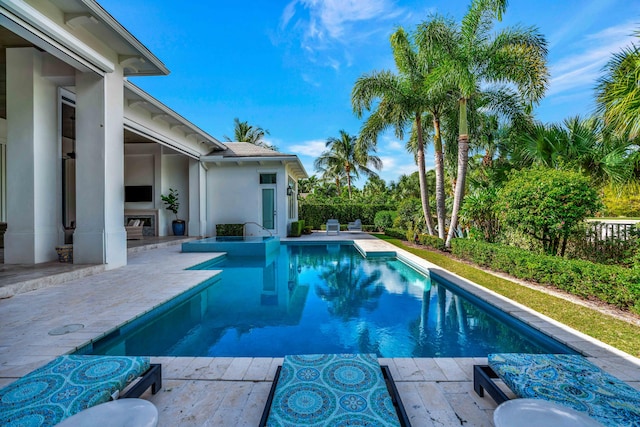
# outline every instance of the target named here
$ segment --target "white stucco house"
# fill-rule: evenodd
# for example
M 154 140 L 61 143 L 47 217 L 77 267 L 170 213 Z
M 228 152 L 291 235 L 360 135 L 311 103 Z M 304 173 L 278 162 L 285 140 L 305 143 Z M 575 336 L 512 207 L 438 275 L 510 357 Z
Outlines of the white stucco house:
M 224 144 L 126 79 L 130 76 L 166 75 L 170 73 L 163 63 L 98 4 L 91 0 L 1 0 L 0 5 L 0 221 L 8 226 L 4 238 L 4 262 L 8 264 L 34 264 L 57 259 L 55 247 L 73 240 L 74 263 L 106 264 L 108 269 L 125 265 L 127 258 L 125 223 L 131 218 L 143 218 L 145 235 L 171 235 L 172 214 L 165 209 L 160 197 L 172 188 L 179 191 L 181 206 L 178 216 L 186 221 L 189 236 L 212 236 L 217 223 L 248 223 L 247 234 L 285 236 L 290 222 L 297 220 L 297 180 L 307 176 L 299 158 L 243 143 Z

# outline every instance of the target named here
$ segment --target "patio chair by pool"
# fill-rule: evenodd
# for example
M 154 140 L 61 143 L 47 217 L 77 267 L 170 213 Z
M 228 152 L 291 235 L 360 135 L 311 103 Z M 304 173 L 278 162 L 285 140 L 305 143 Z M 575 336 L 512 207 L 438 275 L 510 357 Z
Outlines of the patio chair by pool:
M 340 224 L 338 220 L 334 219 L 328 219 L 326 225 L 326 230 L 328 235 L 330 232 L 334 232 L 339 235 L 340 229 Z
M 489 365 L 474 365 L 474 390 L 482 397 L 485 389 L 498 404 L 509 399 L 493 380 L 500 377 L 518 398 L 532 398 L 541 399 L 569 407 L 586 414 L 605 426 L 618 427 L 640 427 L 640 392 L 617 378 L 605 372 L 582 356 L 561 354 L 488 354 Z
M 353 222 L 349 222 L 347 228 L 350 231 L 362 231 L 362 224 L 360 219 L 357 219 Z
M 344 425 L 397 426 L 411 426 L 388 368 L 379 365 L 375 354 L 334 355 L 330 354 L 285 356 L 283 365 L 278 368 L 260 423 L 260 427 L 289 425 L 302 426 L 340 426 Z
M 119 397 L 138 397 L 151 386 L 153 395 L 161 388 L 161 365 L 150 364 L 148 357 L 64 355 L 35 370 L 0 390 L 0 426 L 50 426 L 55 425 L 81 411 Z M 140 376 L 140 379 L 119 396 L 126 387 Z

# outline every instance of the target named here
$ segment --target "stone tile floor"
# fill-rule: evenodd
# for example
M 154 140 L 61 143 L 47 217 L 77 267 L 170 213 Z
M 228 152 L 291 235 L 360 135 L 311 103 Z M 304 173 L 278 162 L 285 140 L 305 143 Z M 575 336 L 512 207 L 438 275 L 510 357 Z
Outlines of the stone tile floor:
M 213 254 L 181 253 L 177 245 L 130 253 L 128 266 L 70 280 L 61 284 L 49 284 L 36 290 L 0 300 L 0 386 L 6 385 L 58 355 L 70 352 L 89 341 L 103 335 L 180 293 L 215 275 L 216 271 L 188 271 L 183 269 L 211 258 Z M 143 396 L 156 404 L 160 413 L 160 426 L 255 426 L 259 421 L 279 358 L 180 358 L 154 357 L 151 361 L 163 364 L 163 389 L 154 396 L 148 392 Z M 395 358 L 380 360 L 381 364 L 389 365 L 413 426 L 491 426 L 495 403 L 489 398 L 480 398 L 473 392 L 471 379 L 472 365 L 487 362 L 482 358 Z M 577 349 L 604 369 L 640 389 L 640 360 L 596 341 L 491 292 L 452 275 L 448 277 L 457 284 Z M 305 238 L 323 240 L 354 239 L 364 251 L 398 250 L 363 233 L 343 233 L 327 237 L 325 233 L 316 233 Z M 52 336 L 47 333 L 55 328 L 74 323 L 85 325 L 80 331 L 64 335 Z M 398 251 L 401 258 L 419 266 L 437 269 L 439 274 L 449 274 L 406 252 Z

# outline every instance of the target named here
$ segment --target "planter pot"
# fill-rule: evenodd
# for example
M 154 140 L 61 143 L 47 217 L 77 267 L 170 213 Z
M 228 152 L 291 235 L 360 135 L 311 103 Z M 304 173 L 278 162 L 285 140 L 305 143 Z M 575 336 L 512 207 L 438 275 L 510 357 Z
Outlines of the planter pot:
M 56 246 L 56 251 L 58 255 L 58 258 L 59 262 L 66 263 L 73 263 L 73 245 L 62 245 L 60 246 Z
M 172 226 L 173 234 L 176 236 L 183 236 L 185 233 L 185 221 L 183 220 L 175 220 L 172 222 Z

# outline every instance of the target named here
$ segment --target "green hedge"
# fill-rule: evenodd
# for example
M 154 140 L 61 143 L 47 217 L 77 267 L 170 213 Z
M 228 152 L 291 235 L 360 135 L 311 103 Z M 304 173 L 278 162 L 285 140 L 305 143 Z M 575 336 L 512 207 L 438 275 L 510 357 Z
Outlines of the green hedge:
M 420 234 L 418 237 L 418 243 L 433 249 L 441 250 L 445 250 L 445 241 L 436 236 L 425 234 Z
M 560 257 L 533 253 L 529 251 L 513 247 L 466 239 L 453 239 L 452 244 L 452 253 L 459 257 L 491 269 L 505 272 L 517 278 L 534 281 L 546 285 L 552 285 L 578 296 L 588 299 L 595 298 L 618 307 L 640 313 L 640 269 L 598 264 L 581 260 L 572 260 Z
M 216 236 L 243 236 L 244 228 L 244 224 L 216 224 Z
M 321 226 L 325 224 L 327 220 L 333 218 L 344 224 L 360 219 L 363 224 L 374 224 L 374 219 L 377 212 L 385 210 L 394 210 L 396 206 L 383 204 L 311 204 L 302 202 L 299 208 L 299 218 L 304 219 L 306 224 L 310 225 L 315 229 L 321 229 Z
M 394 228 L 388 228 L 384 230 L 384 234 L 390 237 L 399 239 L 403 240 L 407 240 L 407 231 L 402 229 Z

